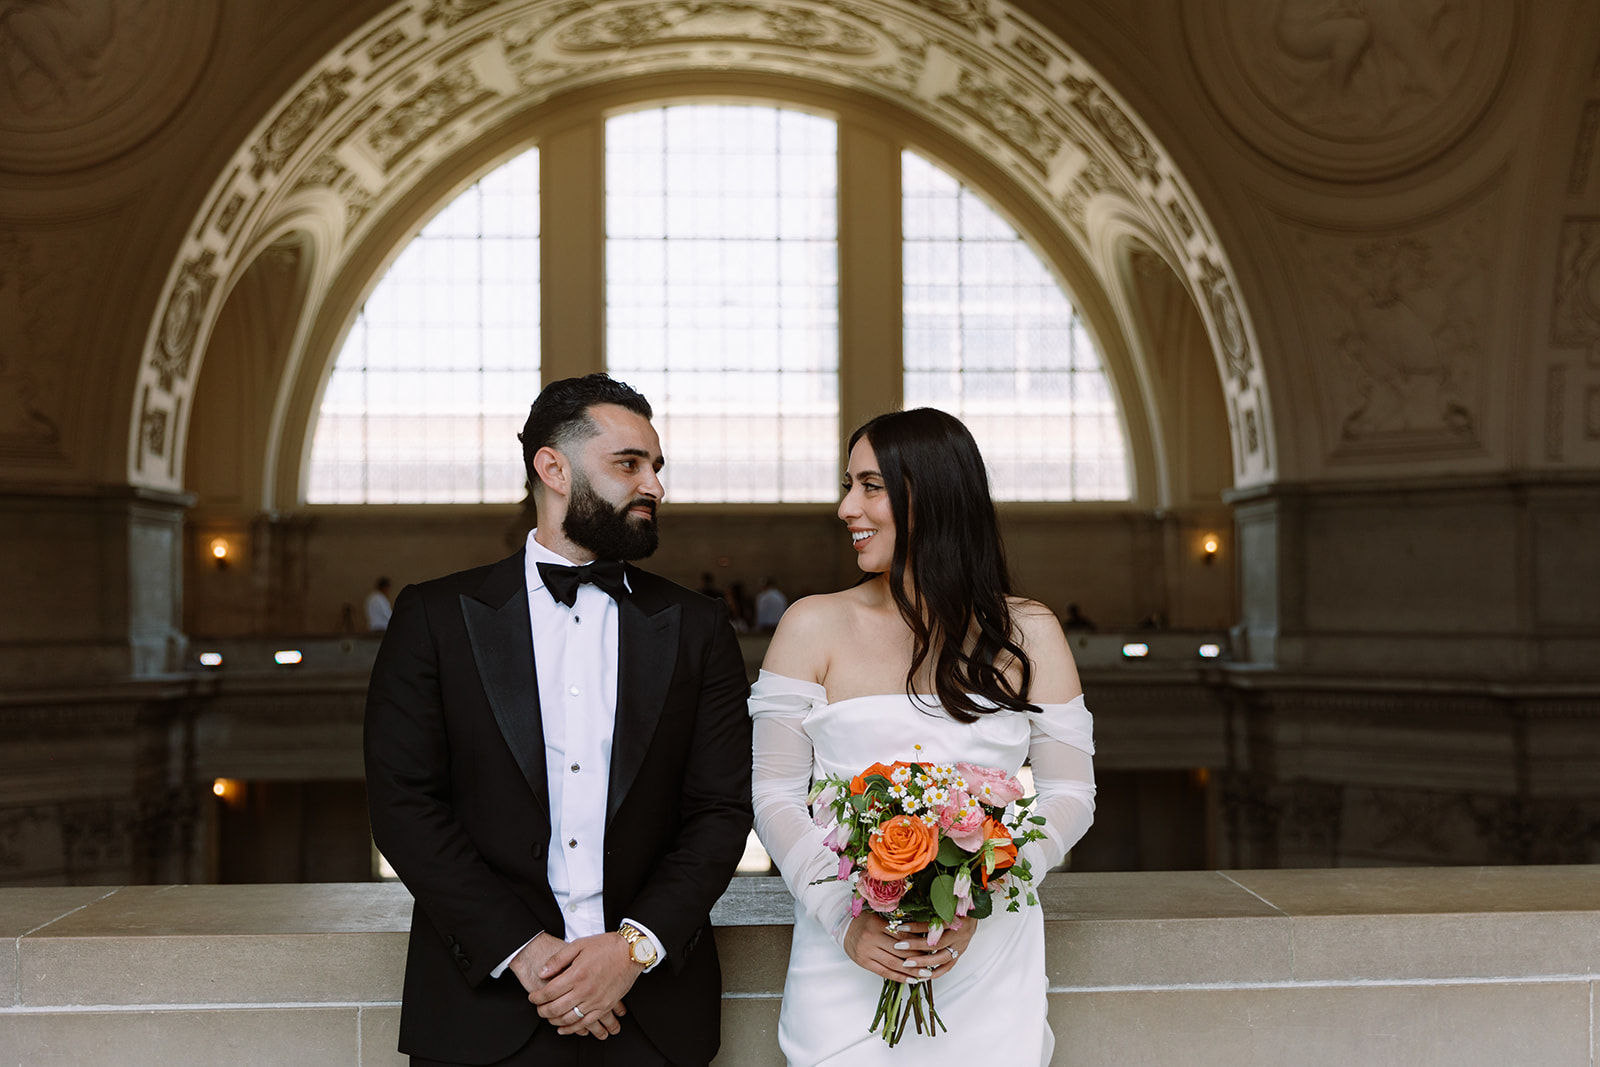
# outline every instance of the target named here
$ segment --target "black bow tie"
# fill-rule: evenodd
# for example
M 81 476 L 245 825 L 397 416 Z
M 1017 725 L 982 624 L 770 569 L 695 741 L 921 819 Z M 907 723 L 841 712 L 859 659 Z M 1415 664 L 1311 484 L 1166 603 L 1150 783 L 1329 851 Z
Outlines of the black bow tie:
M 578 587 L 585 582 L 591 583 L 619 602 L 628 592 L 624 582 L 625 566 L 621 561 L 601 560 L 585 566 L 566 566 L 544 562 L 537 562 L 538 572 L 553 599 L 569 607 L 575 606 Z

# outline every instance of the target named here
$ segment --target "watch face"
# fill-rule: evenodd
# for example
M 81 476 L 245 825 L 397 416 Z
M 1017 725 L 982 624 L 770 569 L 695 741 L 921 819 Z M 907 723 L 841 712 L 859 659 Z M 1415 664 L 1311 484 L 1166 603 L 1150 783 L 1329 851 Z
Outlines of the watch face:
M 641 937 L 634 941 L 631 947 L 631 955 L 635 962 L 648 965 L 655 959 L 655 951 L 649 941 Z

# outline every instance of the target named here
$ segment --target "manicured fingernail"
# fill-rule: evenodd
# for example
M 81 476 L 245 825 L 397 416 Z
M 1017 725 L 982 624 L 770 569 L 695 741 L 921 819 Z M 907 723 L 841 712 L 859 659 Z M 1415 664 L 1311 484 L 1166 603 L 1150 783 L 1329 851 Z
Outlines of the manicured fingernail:
M 933 973 L 931 969 L 923 968 L 919 973 L 921 977 L 931 977 L 932 973 Z
M 907 969 L 916 969 L 917 965 L 908 959 L 901 962 L 901 966 Z
M 895 943 L 893 947 L 897 950 L 904 950 L 910 948 L 910 943 L 907 941 L 901 941 Z

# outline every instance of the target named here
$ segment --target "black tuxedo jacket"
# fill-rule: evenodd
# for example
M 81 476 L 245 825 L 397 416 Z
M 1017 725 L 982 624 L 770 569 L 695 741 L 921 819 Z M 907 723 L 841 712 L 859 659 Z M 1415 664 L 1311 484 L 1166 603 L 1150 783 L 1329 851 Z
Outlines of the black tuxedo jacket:
M 416 899 L 404 983 L 399 1050 L 414 1056 L 466 1063 L 489 1063 L 515 1052 L 543 1022 L 509 969 L 497 980 L 488 973 L 540 930 L 562 938 L 565 926 L 545 874 L 551 822 L 524 559 L 523 551 L 498 563 L 403 589 L 376 659 L 367 699 L 364 742 L 370 814 L 376 842 Z M 736 870 L 750 826 L 751 727 L 745 704 L 748 688 L 735 635 L 721 603 L 629 566 L 632 594 L 620 601 L 618 687 L 604 846 L 604 910 L 608 930 L 628 916 L 651 928 L 666 949 L 665 963 L 639 978 L 625 1000 L 631 1017 L 669 1060 L 687 1065 L 708 1063 L 719 1047 L 720 970 L 708 914 Z

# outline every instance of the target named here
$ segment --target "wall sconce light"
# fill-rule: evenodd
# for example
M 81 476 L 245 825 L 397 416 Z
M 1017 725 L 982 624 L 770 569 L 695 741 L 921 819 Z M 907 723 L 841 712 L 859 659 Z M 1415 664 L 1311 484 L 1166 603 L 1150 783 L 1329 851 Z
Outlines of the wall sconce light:
M 1220 548 L 1220 538 L 1215 534 L 1207 533 L 1202 540 L 1202 559 L 1205 564 L 1209 565 L 1213 563 Z
M 226 778 L 215 778 L 212 787 L 212 791 L 215 796 L 231 807 L 236 807 L 244 800 L 244 784 L 241 780 Z
M 218 569 L 226 569 L 231 548 L 227 538 L 217 537 L 211 540 L 209 547 L 211 555 Z

